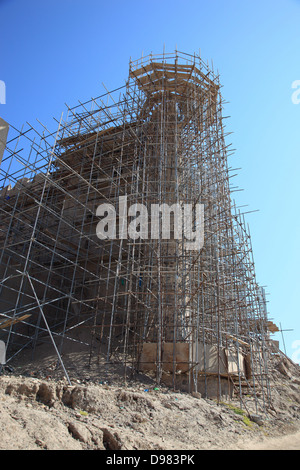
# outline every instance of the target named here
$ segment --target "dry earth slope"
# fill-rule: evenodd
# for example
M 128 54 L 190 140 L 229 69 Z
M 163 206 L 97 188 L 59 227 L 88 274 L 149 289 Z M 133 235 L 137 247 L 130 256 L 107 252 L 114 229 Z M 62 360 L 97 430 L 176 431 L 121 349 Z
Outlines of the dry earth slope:
M 88 449 L 109 450 L 161 450 L 242 449 L 264 449 L 273 448 L 300 449 L 300 373 L 298 367 L 282 356 L 272 358 L 271 371 L 273 407 L 266 415 L 257 416 L 250 399 L 247 403 L 248 413 L 240 408 L 239 402 L 221 403 L 203 398 L 198 394 L 193 396 L 185 393 L 175 392 L 165 387 L 155 387 L 154 383 L 146 386 L 136 380 L 125 387 L 120 383 L 108 384 L 91 377 L 72 377 L 73 386 L 69 386 L 64 378 L 55 377 L 54 371 L 51 377 L 47 376 L 47 371 L 42 368 L 33 374 L 19 371 L 12 373 L 5 371 L 0 378 L 0 449 L 33 450 L 83 450 Z

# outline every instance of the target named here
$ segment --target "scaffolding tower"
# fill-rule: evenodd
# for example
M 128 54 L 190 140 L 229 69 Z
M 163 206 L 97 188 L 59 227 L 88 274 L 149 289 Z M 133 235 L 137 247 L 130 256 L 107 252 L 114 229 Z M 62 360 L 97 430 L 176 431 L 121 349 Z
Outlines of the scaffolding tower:
M 63 366 L 62 355 L 66 342 L 85 343 L 90 361 L 96 354 L 107 368 L 116 361 L 124 366 L 124 372 L 155 374 L 156 382 L 189 391 L 200 391 L 207 396 L 238 395 L 242 403 L 245 393 L 251 394 L 260 410 L 265 410 L 271 401 L 268 374 L 268 327 L 265 292 L 256 279 L 249 227 L 231 197 L 233 169 L 228 166 L 228 149 L 222 115 L 223 103 L 218 75 L 198 56 L 176 51 L 172 54 L 150 55 L 129 63 L 129 78 L 124 86 L 67 110 L 67 117 L 60 120 L 54 133 L 42 125 L 38 129 L 28 125 L 19 132 L 11 128 L 1 167 L 0 286 L 0 338 L 6 342 L 8 361 L 29 346 L 34 353 L 42 342 L 51 341 Z M 205 241 L 201 249 L 188 251 L 185 238 L 175 238 L 176 227 L 171 228 L 169 237 L 151 237 L 151 228 L 142 236 L 100 239 L 97 233 L 99 204 L 111 204 L 117 209 L 116 232 L 120 231 L 120 211 L 124 211 L 124 200 L 129 208 L 191 205 L 195 209 L 200 202 L 204 208 L 203 232 Z M 83 330 L 88 333 L 83 339 L 74 333 Z

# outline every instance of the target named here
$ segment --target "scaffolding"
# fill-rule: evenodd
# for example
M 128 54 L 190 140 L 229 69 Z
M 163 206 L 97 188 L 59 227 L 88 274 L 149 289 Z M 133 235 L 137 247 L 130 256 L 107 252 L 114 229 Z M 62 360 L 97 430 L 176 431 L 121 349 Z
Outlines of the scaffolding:
M 256 280 L 250 233 L 243 214 L 233 201 L 231 179 L 235 170 L 228 166 L 229 149 L 222 117 L 223 102 L 218 75 L 198 56 L 176 51 L 172 54 L 150 55 L 129 63 L 129 78 L 124 86 L 68 109 L 66 118 L 61 117 L 54 132 L 41 125 L 38 129 L 28 125 L 19 132 L 11 128 L 1 167 L 0 290 L 0 338 L 6 342 L 8 361 L 30 346 L 34 354 L 40 343 L 51 340 L 66 375 L 70 381 L 61 356 L 67 342 L 86 344 L 90 362 L 95 355 L 105 369 L 116 362 L 123 365 L 125 377 L 130 373 L 155 374 L 155 380 L 190 392 L 195 391 L 220 399 L 225 394 L 238 396 L 244 405 L 245 392 L 254 398 L 258 410 L 267 410 L 271 400 L 268 376 L 268 326 L 265 293 Z M 147 236 L 100 239 L 97 235 L 97 208 L 104 203 L 115 206 L 117 214 L 116 227 L 120 233 L 120 211 L 124 211 L 124 200 L 128 206 L 173 205 L 204 205 L 204 244 L 201 250 L 187 250 L 185 238 L 174 237 L 175 227 L 171 228 L 169 238 Z M 88 333 L 80 338 L 78 331 Z

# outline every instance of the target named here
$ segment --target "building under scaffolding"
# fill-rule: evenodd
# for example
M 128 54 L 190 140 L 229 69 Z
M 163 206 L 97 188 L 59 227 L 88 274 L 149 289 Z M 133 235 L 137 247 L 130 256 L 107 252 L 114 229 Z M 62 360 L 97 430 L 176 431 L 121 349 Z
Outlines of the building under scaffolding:
M 6 344 L 7 362 L 29 346 L 34 353 L 42 342 L 51 341 L 63 366 L 62 356 L 66 343 L 80 341 L 74 332 L 84 329 L 89 358 L 100 355 L 105 368 L 118 361 L 127 370 L 155 375 L 157 382 L 190 391 L 200 391 L 208 396 L 252 394 L 260 408 L 266 409 L 270 401 L 267 361 L 269 333 L 264 289 L 256 281 L 250 234 L 244 219 L 231 198 L 233 170 L 228 167 L 219 78 L 200 57 L 177 52 L 171 54 L 151 55 L 130 63 L 129 78 L 124 86 L 68 110 L 66 120 L 61 119 L 55 132 L 29 126 L 19 132 L 11 130 L 1 166 L 0 299 L 0 337 Z M 171 228 L 170 237 L 120 237 L 100 239 L 95 231 L 100 220 L 96 209 L 103 203 L 112 204 L 118 213 L 126 196 L 127 207 L 137 204 L 148 207 L 152 204 L 204 205 L 204 244 L 201 250 L 187 250 L 185 238 L 176 238 Z

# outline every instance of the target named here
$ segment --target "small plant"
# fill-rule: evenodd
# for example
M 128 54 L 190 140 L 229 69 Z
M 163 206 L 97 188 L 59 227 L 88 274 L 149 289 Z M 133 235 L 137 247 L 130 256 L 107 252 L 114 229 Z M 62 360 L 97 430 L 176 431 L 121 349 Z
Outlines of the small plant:
M 220 403 L 226 406 L 235 413 L 239 415 L 245 415 L 245 411 L 230 404 L 225 402 Z
M 230 408 L 233 410 L 231 411 L 235 411 L 233 412 L 239 415 L 245 415 L 245 413 L 242 409 L 234 407 Z
M 249 417 L 245 416 L 244 416 L 242 421 L 246 426 L 251 427 L 253 426 L 253 424 L 250 419 Z

